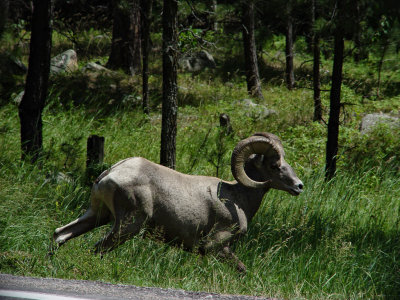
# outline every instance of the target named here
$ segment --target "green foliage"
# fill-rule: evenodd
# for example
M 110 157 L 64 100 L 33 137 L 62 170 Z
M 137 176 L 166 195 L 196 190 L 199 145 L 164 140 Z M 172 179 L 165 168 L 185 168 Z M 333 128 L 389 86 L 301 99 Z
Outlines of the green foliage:
M 179 34 L 179 40 L 178 45 L 181 51 L 181 52 L 185 53 L 189 51 L 190 50 L 197 48 L 199 45 L 199 38 L 202 31 L 201 29 L 194 29 L 190 27 L 184 31 Z
M 386 124 L 379 124 L 370 132 L 363 135 L 359 134 L 355 136 L 349 144 L 349 149 L 346 153 L 348 164 L 354 164 L 357 166 L 366 164 L 366 165 L 385 168 L 395 171 L 400 171 L 400 149 L 398 146 L 398 142 L 400 139 L 400 128 L 395 128 L 391 127 Z
M 308 189 L 299 198 L 290 199 L 274 190 L 256 217 L 246 238 L 239 243 L 239 249 L 244 251 L 251 244 L 254 252 L 250 254 L 250 264 L 262 271 L 256 275 L 262 277 L 265 285 L 274 285 L 278 282 L 289 282 L 283 288 L 285 293 L 291 293 L 291 297 L 318 298 L 330 297 L 337 291 L 342 289 L 339 298 L 363 298 L 370 294 L 392 296 L 397 295 L 396 287 L 399 283 L 399 279 L 394 270 L 399 267 L 395 260 L 396 255 L 393 248 L 397 244 L 387 244 L 388 239 L 399 240 L 395 233 L 398 229 L 396 221 L 399 211 L 399 203 L 389 196 L 393 190 L 398 190 L 397 181 L 387 172 L 380 173 L 379 185 L 370 186 L 369 179 L 374 173 L 361 168 L 355 176 L 340 174 L 331 182 L 325 184 L 322 171 L 306 178 Z M 386 194 L 382 189 L 383 187 L 391 189 Z M 339 278 L 348 278 L 353 282 L 343 281 Z
M 240 35 L 227 35 L 209 38 L 223 47 L 217 47 L 214 54 L 218 62 L 217 70 L 192 78 L 186 74 L 179 74 L 177 157 L 177 170 L 190 174 L 215 176 L 232 181 L 229 164 L 232 149 L 238 141 L 257 131 L 269 131 L 281 137 L 288 160 L 305 184 L 305 192 L 296 198 L 280 191 L 270 190 L 261 208 L 249 226 L 249 232 L 233 244 L 234 252 L 248 267 L 247 275 L 239 276 L 234 268 L 214 255 L 201 256 L 144 237 L 144 232 L 102 258 L 91 253 L 92 246 L 110 229 L 106 225 L 70 241 L 52 256 L 47 256 L 54 229 L 80 216 L 89 204 L 90 185 L 86 177 L 95 178 L 105 168 L 126 157 L 141 156 L 158 163 L 161 123 L 161 64 L 159 56 L 152 60 L 150 82 L 151 112 L 149 116 L 143 114 L 140 105 L 140 78 L 131 78 L 118 72 L 94 78 L 82 72 L 52 77 L 49 96 L 43 115 L 44 152 L 38 165 L 33 166 L 20 160 L 19 123 L 17 105 L 1 99 L 0 116 L 0 272 L 22 275 L 97 280 L 109 282 L 216 292 L 304 299 L 339 298 L 351 299 L 368 298 L 399 298 L 400 224 L 399 130 L 380 126 L 367 135 L 361 135 L 358 130 L 361 117 L 367 113 L 379 111 L 395 113 L 400 109 L 396 53 L 389 53 L 387 59 L 392 60 L 382 67 L 382 99 L 375 101 L 371 96 L 376 88 L 376 54 L 360 64 L 345 61 L 339 148 L 338 173 L 329 183 L 324 180 L 326 124 L 313 122 L 313 97 L 310 87 L 311 64 L 302 63 L 310 59 L 304 39 L 298 43 L 295 65 L 303 70 L 295 74 L 301 84 L 293 91 L 288 91 L 282 80 L 284 57 L 282 36 L 275 36 L 266 42 L 260 54 L 260 70 L 265 100 L 257 102 L 277 112 L 266 118 L 258 118 L 237 104 L 237 100 L 248 98 L 245 79 L 243 75 Z M 105 137 L 105 163 L 86 171 L 86 139 L 91 133 Z M 81 33 L 81 44 L 87 46 L 80 59 L 81 66 L 93 56 L 104 61 L 108 38 L 97 44 L 95 37 L 100 32 L 89 30 Z M 234 132 L 228 136 L 218 124 L 219 113 L 228 113 Z M 323 90 L 328 89 L 332 61 L 322 60 Z M 182 47 L 188 50 L 200 46 L 189 34 L 182 37 Z M 61 34 L 55 34 L 56 50 L 71 46 L 71 42 Z M 324 121 L 328 119 L 329 93 L 322 91 Z M 161 44 L 161 35 L 157 33 L 152 36 L 155 43 Z M 331 45 L 328 41 L 324 46 L 329 54 Z
M 212 45 L 218 35 L 215 31 L 207 31 L 200 29 L 194 28 L 190 27 L 183 30 L 179 33 L 178 42 L 179 49 L 181 53 L 188 53 L 196 51 L 201 50 L 202 47 L 206 47 Z
M 201 165 L 207 164 L 212 167 L 206 172 L 216 177 L 226 179 L 231 179 L 230 170 L 230 161 L 232 150 L 235 145 L 236 140 L 233 134 L 227 133 L 226 128 L 219 126 L 212 122 L 209 126 L 204 128 L 200 131 L 195 129 L 199 125 L 199 122 L 194 122 L 192 126 L 185 128 L 186 134 L 190 131 L 196 131 L 197 138 L 192 137 L 192 142 L 188 141 L 183 150 L 189 154 L 187 159 L 190 164 L 185 172 L 196 174 L 200 172 Z
M 279 191 L 270 191 L 250 227 L 248 234 L 233 244 L 235 253 L 248 266 L 248 273 L 242 277 L 238 276 L 235 269 L 213 255 L 201 256 L 143 237 L 142 233 L 101 259 L 90 252 L 92 245 L 105 234 L 109 226 L 99 228 L 67 243 L 51 257 L 46 256 L 54 228 L 69 222 L 82 214 L 88 205 L 90 186 L 85 183 L 85 159 L 86 139 L 91 133 L 105 136 L 105 162 L 108 166 L 121 159 L 131 156 L 142 156 L 157 162 L 159 153 L 160 111 L 153 111 L 148 118 L 139 109 L 115 110 L 107 114 L 92 111 L 81 105 L 76 107 L 48 106 L 44 113 L 44 147 L 46 151 L 40 168 L 19 162 L 19 136 L 17 111 L 14 105 L 3 106 L 0 111 L 1 129 L 0 154 L 0 268 L 2 272 L 23 275 L 99 280 L 110 282 L 184 289 L 293 298 L 325 298 L 335 296 L 342 298 L 369 298 L 398 296 L 399 276 L 399 223 L 400 203 L 399 178 L 395 171 L 384 166 L 371 167 L 376 160 L 370 144 L 349 150 L 339 160 L 343 164 L 335 178 L 326 184 L 323 173 L 326 125 L 311 122 L 312 106 L 303 105 L 311 98 L 308 92 L 298 90 L 290 92 L 284 87 L 265 86 L 265 92 L 269 95 L 265 104 L 278 111 L 278 115 L 257 122 L 236 107 L 232 99 L 239 99 L 246 96 L 246 85 L 224 87 L 220 81 L 210 82 L 205 90 L 203 81 L 181 77 L 181 85 L 189 87 L 183 94 L 180 108 L 177 153 L 178 170 L 188 173 L 215 176 L 219 165 L 219 177 L 232 180 L 229 170 L 230 153 L 237 141 L 256 131 L 265 130 L 276 133 L 282 138 L 289 162 L 296 170 L 306 185 L 305 191 L 298 199 Z M 350 118 L 343 125 L 341 142 L 351 146 L 358 145 L 356 132 L 351 129 L 357 118 Z M 234 135 L 226 136 L 218 124 L 218 117 L 223 111 L 231 116 Z M 381 139 L 373 143 L 381 151 L 397 151 L 395 137 L 386 137 L 382 133 L 373 137 L 386 140 L 380 148 Z M 363 154 L 366 163 L 357 163 L 357 171 L 346 172 L 347 167 L 355 163 L 353 151 L 369 150 Z M 348 101 L 361 110 L 358 98 L 351 90 L 343 89 Z M 193 94 L 189 103 L 184 93 L 190 89 Z M 373 102 L 364 107 L 372 109 Z M 60 171 L 68 177 L 59 177 Z
M 68 49 L 76 49 L 78 56 L 78 58 L 83 57 L 86 59 L 94 58 L 98 59 L 98 57 L 105 56 L 109 54 L 111 47 L 111 38 L 109 33 L 104 31 L 99 30 L 92 28 L 84 31 L 53 31 L 53 37 L 52 52 L 54 56 L 58 54 L 63 52 Z
M 130 108 L 141 105 L 141 98 L 138 94 L 137 85 L 139 79 L 130 77 L 120 72 L 110 71 L 108 70 L 103 72 L 77 71 L 71 74 L 61 74 L 53 75 L 50 79 L 50 83 L 48 104 L 50 108 L 55 107 L 62 106 L 66 108 L 70 108 L 81 105 L 94 109 L 100 109 L 104 113 L 108 113 L 119 108 Z
M 399 200 L 399 179 L 386 170 L 360 169 L 355 174 L 340 173 L 329 184 L 324 181 L 323 172 L 317 171 L 302 177 L 308 188 L 297 199 L 278 191 L 270 191 L 262 207 L 251 224 L 247 235 L 234 244 L 234 251 L 248 267 L 248 274 L 239 277 L 235 269 L 210 254 L 204 257 L 143 237 L 142 233 L 102 258 L 90 253 L 91 246 L 106 233 L 107 227 L 99 228 L 70 242 L 61 248 L 51 257 L 46 256 L 49 249 L 51 235 L 54 228 L 79 216 L 88 204 L 89 188 L 75 180 L 71 182 L 48 180 L 43 171 L 35 167 L 2 163 L 0 185 L 1 208 L 0 239 L 0 268 L 3 272 L 24 275 L 99 280 L 110 282 L 217 292 L 247 294 L 293 298 L 325 298 L 335 295 L 341 298 L 397 297 L 400 280 L 398 276 L 399 228 L 398 220 L 400 211 Z
M 379 57 L 371 56 L 368 61 L 362 62 L 357 64 L 349 63 L 344 66 L 343 82 L 358 94 L 365 98 L 376 100 L 376 91 L 378 87 L 378 82 L 377 65 L 380 59 Z M 382 66 L 383 70 L 381 77 L 380 89 L 382 94 L 387 97 L 393 97 L 399 94 L 400 80 L 400 73 L 399 69 L 400 65 L 397 60 L 396 55 L 388 55 L 384 61 Z

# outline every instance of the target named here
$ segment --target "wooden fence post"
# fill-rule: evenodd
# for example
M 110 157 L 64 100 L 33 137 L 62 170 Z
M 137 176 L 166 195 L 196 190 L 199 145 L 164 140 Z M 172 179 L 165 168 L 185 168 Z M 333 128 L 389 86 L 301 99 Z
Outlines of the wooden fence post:
M 230 116 L 225 113 L 221 113 L 219 117 L 220 125 L 220 127 L 225 128 L 225 131 L 226 135 L 229 135 L 234 132 L 233 131 L 230 121 Z
M 105 138 L 100 136 L 94 135 L 90 135 L 87 141 L 87 148 L 86 171 L 86 175 L 87 183 L 90 184 L 94 181 L 93 180 L 98 177 L 102 167 L 104 156 L 104 146 Z
M 94 135 L 90 135 L 87 141 L 87 154 L 86 167 L 89 168 L 95 165 L 101 164 L 103 163 L 104 155 L 104 144 L 105 138 L 100 136 Z

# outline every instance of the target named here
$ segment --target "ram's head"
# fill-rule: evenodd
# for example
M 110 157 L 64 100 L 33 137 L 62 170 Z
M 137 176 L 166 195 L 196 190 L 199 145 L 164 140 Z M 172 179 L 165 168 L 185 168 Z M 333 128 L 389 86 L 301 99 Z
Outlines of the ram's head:
M 278 137 L 270 133 L 257 133 L 252 136 L 239 142 L 233 151 L 231 165 L 232 173 L 235 179 L 241 184 L 247 187 L 254 188 L 274 188 L 286 191 L 293 195 L 299 195 L 303 190 L 303 183 L 296 175 L 292 168 L 284 159 L 285 154 L 281 142 Z

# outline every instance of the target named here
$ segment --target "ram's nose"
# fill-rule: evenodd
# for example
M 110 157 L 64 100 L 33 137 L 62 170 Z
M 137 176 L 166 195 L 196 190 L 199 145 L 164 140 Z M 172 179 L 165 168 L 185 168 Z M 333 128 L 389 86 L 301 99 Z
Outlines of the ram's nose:
M 299 182 L 295 183 L 292 188 L 291 188 L 289 192 L 293 195 L 296 196 L 297 196 L 301 193 L 303 192 L 303 187 L 304 187 L 303 183 L 299 180 Z
M 303 183 L 301 181 L 297 184 L 297 188 L 302 191 L 303 191 L 303 187 L 304 187 Z

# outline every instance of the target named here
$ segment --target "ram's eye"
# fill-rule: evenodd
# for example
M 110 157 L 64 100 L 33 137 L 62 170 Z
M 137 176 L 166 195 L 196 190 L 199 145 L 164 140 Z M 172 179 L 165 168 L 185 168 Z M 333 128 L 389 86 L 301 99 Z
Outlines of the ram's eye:
M 278 164 L 274 164 L 276 163 L 272 164 L 271 163 L 271 167 L 270 165 L 271 169 L 276 170 L 280 169 L 279 168 Z

